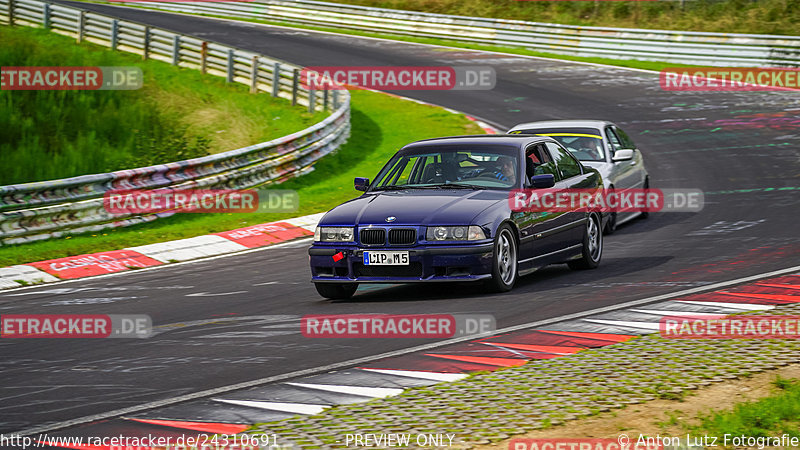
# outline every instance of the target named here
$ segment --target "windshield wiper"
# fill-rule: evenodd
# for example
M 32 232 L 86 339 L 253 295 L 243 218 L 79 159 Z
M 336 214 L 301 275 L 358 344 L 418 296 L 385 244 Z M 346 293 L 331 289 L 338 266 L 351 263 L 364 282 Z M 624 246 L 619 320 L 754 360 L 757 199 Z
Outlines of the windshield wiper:
M 427 188 L 448 189 L 452 188 L 453 189 L 466 189 L 475 190 L 486 189 L 486 187 L 469 184 L 458 184 L 452 183 L 454 184 L 445 183 L 447 184 L 440 184 L 425 186 Z
M 372 191 L 387 190 L 402 190 L 407 189 L 410 187 L 403 185 L 385 185 L 387 186 L 382 186 L 372 189 Z

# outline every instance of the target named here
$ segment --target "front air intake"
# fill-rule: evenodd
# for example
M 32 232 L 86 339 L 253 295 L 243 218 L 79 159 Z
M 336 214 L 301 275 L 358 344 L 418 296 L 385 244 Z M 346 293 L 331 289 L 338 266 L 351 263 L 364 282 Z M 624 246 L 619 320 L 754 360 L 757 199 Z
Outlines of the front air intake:
M 416 229 L 391 229 L 389 232 L 389 245 L 412 245 L 416 243 Z
M 386 241 L 386 233 L 385 229 L 379 228 L 368 228 L 360 230 L 360 240 L 362 244 L 367 245 L 385 245 Z

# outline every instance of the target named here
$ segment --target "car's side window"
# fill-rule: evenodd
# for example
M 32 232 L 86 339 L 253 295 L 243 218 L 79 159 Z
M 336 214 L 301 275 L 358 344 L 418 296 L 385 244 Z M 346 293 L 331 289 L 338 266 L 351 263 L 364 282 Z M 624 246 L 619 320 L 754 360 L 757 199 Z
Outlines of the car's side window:
M 581 164 L 564 148 L 552 142 L 547 142 L 546 144 L 555 161 L 556 166 L 561 174 L 561 179 L 566 179 L 582 174 Z
M 558 181 L 560 178 L 556 165 L 542 144 L 530 145 L 526 150 L 526 175 L 529 177 L 537 175 L 552 174 Z
M 614 151 L 619 150 L 623 148 L 621 143 L 619 139 L 612 129 L 610 128 L 612 127 L 606 127 L 605 131 L 608 139 L 612 146 Z
M 614 127 L 614 130 L 620 139 L 622 144 L 623 148 L 628 149 L 637 149 L 634 143 L 627 133 L 625 133 L 622 129 L 618 127 Z

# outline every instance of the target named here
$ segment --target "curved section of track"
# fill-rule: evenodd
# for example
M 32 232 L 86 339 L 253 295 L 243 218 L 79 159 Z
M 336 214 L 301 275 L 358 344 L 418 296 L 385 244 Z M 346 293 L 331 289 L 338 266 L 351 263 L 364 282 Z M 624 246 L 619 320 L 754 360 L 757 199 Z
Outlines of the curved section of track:
M 654 188 L 702 188 L 706 193 L 706 208 L 698 214 L 652 214 L 648 220 L 629 223 L 607 238 L 603 262 L 598 270 L 575 272 L 558 265 L 521 279 L 514 291 L 500 295 L 479 295 L 472 286 L 423 286 L 365 287 L 349 302 L 323 302 L 310 283 L 305 242 L 257 252 L 119 276 L 4 292 L 0 301 L 0 313 L 149 314 L 162 333 L 143 341 L 0 340 L 3 380 L 0 432 L 19 430 L 294 371 L 318 367 L 424 344 L 425 340 L 309 340 L 299 333 L 298 318 L 304 314 L 367 313 L 481 313 L 494 315 L 500 328 L 566 315 L 798 265 L 797 212 L 800 201 L 800 97 L 793 93 L 703 93 L 665 92 L 659 89 L 657 74 L 606 67 L 361 38 L 96 5 L 81 4 L 87 8 L 264 53 L 302 65 L 392 65 L 415 66 L 448 65 L 490 65 L 497 71 L 497 85 L 493 91 L 416 91 L 401 94 L 459 110 L 506 127 L 525 121 L 566 118 L 604 118 L 618 123 L 632 135 L 642 149 Z

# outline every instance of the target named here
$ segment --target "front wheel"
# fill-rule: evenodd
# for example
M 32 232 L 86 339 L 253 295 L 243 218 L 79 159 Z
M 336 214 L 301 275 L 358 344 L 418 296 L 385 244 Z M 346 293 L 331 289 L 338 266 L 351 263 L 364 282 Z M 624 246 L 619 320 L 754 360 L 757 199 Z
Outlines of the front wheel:
M 616 231 L 617 225 L 617 212 L 613 212 L 609 213 L 609 217 L 607 221 L 604 229 L 604 233 L 608 235 L 612 234 Z M 609 189 L 610 193 L 614 193 L 614 188 L 612 185 Z
M 643 187 L 643 190 L 647 191 L 650 187 L 649 182 L 649 177 L 646 177 Z M 642 219 L 645 219 L 649 217 L 649 212 L 647 211 L 642 211 L 639 217 Z
M 603 235 L 600 229 L 600 220 L 598 214 L 591 214 L 587 220 L 585 229 L 583 242 L 582 255 L 580 259 L 569 261 L 568 266 L 572 269 L 578 270 L 585 269 L 593 269 L 598 267 L 602 256 L 603 244 Z
M 358 283 L 314 283 L 317 292 L 323 297 L 330 299 L 348 299 L 352 297 L 356 291 L 358 286 Z
M 517 265 L 517 244 L 512 229 L 507 225 L 502 225 L 498 230 L 494 242 L 494 252 L 492 268 L 492 277 L 489 281 L 489 289 L 495 292 L 506 292 L 511 290 L 516 282 L 518 276 Z

